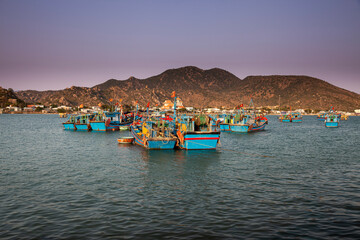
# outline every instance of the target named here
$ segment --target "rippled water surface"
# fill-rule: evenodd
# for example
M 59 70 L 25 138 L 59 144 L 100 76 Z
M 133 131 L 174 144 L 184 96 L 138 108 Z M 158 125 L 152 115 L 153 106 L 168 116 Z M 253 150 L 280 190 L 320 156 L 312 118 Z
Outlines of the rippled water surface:
M 221 133 L 221 148 L 210 151 L 191 151 L 171 150 L 167 151 L 147 150 L 135 145 L 117 145 L 116 138 L 129 132 L 114 132 L 108 133 L 63 131 L 62 121 L 57 115 L 0 115 L 0 239 L 120 239 L 124 238 L 147 239 L 192 239 L 196 238 L 213 239 L 255 238 L 290 239 L 360 239 L 360 117 L 351 117 L 338 128 L 325 128 L 324 123 L 317 120 L 315 116 L 304 116 L 304 123 L 280 123 L 275 116 L 270 116 L 266 131 L 250 134 Z

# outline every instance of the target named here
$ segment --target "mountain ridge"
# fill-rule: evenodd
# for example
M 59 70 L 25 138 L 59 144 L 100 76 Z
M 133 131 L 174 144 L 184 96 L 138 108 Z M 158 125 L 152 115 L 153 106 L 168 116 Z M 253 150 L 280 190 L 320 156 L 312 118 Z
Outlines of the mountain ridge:
M 99 103 L 108 104 L 110 98 L 117 100 L 121 98 L 124 104 L 130 105 L 136 100 L 143 106 L 150 100 L 151 105 L 162 104 L 164 100 L 169 99 L 171 92 L 175 90 L 186 106 L 203 107 L 234 107 L 242 103 L 247 105 L 252 97 L 256 106 L 275 106 L 279 104 L 279 95 L 281 106 L 290 105 L 295 108 L 328 109 L 332 104 L 337 109 L 351 111 L 360 107 L 360 94 L 355 93 L 335 86 L 323 80 L 303 75 L 257 75 L 247 76 L 243 80 L 231 73 L 220 68 L 214 68 L 205 70 L 192 66 L 180 67 L 182 68 L 169 69 L 157 75 L 143 79 L 131 77 L 125 80 L 110 79 L 92 87 L 72 87 L 61 90 L 38 91 L 30 90 L 16 92 L 19 98 L 27 102 L 40 102 L 44 104 L 56 104 L 77 106 L 82 104 L 95 106 Z

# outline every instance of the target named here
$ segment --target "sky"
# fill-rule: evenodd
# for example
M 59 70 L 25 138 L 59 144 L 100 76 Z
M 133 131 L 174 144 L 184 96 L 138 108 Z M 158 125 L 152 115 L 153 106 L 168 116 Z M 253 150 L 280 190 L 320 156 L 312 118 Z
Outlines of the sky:
M 306 75 L 318 78 L 345 89 L 360 93 L 360 0 L 183 0 L 155 0 L 151 1 L 125 0 L 0 0 L 0 86 L 17 90 L 55 90 L 75 86 L 91 87 L 112 78 L 124 80 L 132 76 L 142 79 L 159 74 L 168 69 L 189 66 L 196 66 L 203 69 L 220 68 L 227 70 L 242 79 L 250 75 Z

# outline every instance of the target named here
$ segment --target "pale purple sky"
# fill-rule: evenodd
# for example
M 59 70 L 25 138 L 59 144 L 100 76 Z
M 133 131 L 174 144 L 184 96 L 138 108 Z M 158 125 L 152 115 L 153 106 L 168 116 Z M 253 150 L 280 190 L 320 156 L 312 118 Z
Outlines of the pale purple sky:
M 249 75 L 270 75 L 279 74 L 306 75 L 319 78 L 346 89 L 360 93 L 360 2 L 355 0 L 220 0 L 216 1 L 206 0 L 177 1 L 173 0 L 154 1 L 98 0 L 0 0 L 0 86 L 20 90 L 32 89 L 37 90 L 62 89 L 73 85 L 91 87 L 112 78 L 124 80 L 131 76 L 145 78 L 159 74 L 168 69 L 192 65 L 205 69 L 216 67 L 222 68 L 231 72 L 242 79 Z

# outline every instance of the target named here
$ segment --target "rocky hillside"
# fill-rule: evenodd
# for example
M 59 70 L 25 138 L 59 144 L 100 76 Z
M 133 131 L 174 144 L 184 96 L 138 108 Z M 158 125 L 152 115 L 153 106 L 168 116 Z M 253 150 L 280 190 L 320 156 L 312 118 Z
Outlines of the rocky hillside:
M 25 102 L 17 97 L 17 96 L 12 89 L 5 89 L 1 87 L 0 88 L 0 107 L 3 108 L 9 105 L 24 107 L 25 106 Z
M 126 80 L 120 80 L 112 79 L 91 88 L 73 87 L 57 91 L 23 91 L 17 92 L 18 96 L 27 102 L 39 102 L 46 104 L 71 105 L 75 106 L 82 103 L 86 105 L 109 104 L 109 99 L 123 99 L 123 103 L 131 105 L 137 99 L 141 105 L 145 105 L 150 100 L 151 105 L 162 104 L 164 100 L 169 99 L 172 91 L 176 90 L 178 96 L 182 99 L 185 106 L 204 107 L 219 107 L 223 106 L 233 107 L 241 103 L 248 104 L 251 97 L 257 106 L 274 106 L 279 104 L 279 95 L 281 106 L 290 105 L 294 108 L 328 109 L 333 104 L 336 109 L 350 111 L 360 107 L 360 95 L 337 87 L 322 80 L 306 76 L 249 76 L 242 80 L 229 72 L 218 68 L 204 70 L 192 66 L 168 70 L 156 76 L 144 79 L 139 79 L 132 77 Z

